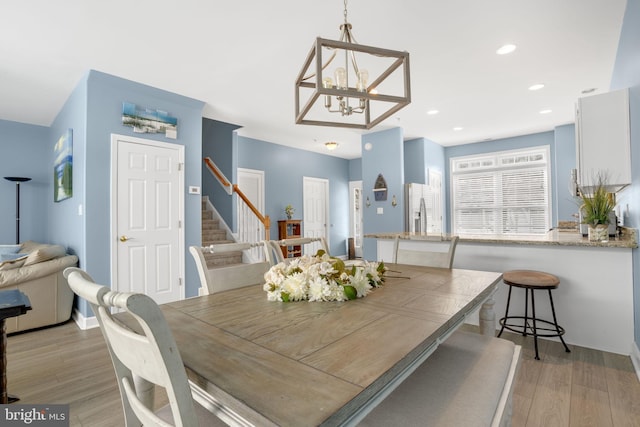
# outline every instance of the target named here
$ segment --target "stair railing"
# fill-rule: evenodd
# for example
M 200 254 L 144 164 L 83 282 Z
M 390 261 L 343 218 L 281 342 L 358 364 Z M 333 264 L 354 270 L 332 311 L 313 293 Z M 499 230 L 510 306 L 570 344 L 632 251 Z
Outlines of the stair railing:
M 255 243 L 263 240 L 260 236 L 259 229 L 264 228 L 264 240 L 270 240 L 270 219 L 268 215 L 263 215 L 259 211 L 239 188 L 237 184 L 231 184 L 221 171 L 209 157 L 205 157 L 204 160 L 206 166 L 229 195 L 236 194 L 243 203 L 239 203 L 239 213 L 238 234 L 240 242 L 244 242 Z M 255 229 L 259 231 L 254 234 Z

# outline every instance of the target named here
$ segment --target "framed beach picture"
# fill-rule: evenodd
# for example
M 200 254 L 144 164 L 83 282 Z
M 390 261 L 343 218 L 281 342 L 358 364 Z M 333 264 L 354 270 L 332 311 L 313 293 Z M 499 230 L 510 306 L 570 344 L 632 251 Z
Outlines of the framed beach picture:
M 140 107 L 132 103 L 127 102 L 123 102 L 122 117 L 122 122 L 124 126 L 132 127 L 134 132 L 139 133 L 159 133 L 163 134 L 168 138 L 177 139 L 177 118 L 173 117 L 166 111 Z
M 72 129 L 68 129 L 58 140 L 54 147 L 54 172 L 53 176 L 54 192 L 54 201 L 59 202 L 68 198 L 72 197 L 72 165 L 73 161 L 72 138 Z

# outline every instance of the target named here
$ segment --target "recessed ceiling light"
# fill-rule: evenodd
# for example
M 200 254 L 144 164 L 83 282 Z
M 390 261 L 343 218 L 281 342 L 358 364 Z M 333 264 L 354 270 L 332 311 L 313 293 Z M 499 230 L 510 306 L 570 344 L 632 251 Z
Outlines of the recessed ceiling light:
M 541 89 L 545 87 L 545 85 L 540 83 L 539 84 L 535 84 L 529 87 L 528 89 L 531 91 L 536 91 Z
M 552 112 L 552 110 L 550 109 L 544 109 L 538 112 L 541 114 L 548 114 Z
M 462 127 L 456 126 L 458 127 L 454 127 L 453 130 L 455 131 L 459 131 L 463 130 L 463 127 Z
M 516 50 L 516 46 L 512 44 L 505 44 L 496 51 L 497 54 L 499 55 L 503 55 L 511 53 Z
M 427 111 L 427 114 L 430 115 L 435 115 L 439 113 L 439 110 L 435 109 L 434 109 Z
M 331 141 L 330 142 L 326 142 L 325 145 L 328 150 L 335 150 L 338 146 L 339 145 L 337 142 Z

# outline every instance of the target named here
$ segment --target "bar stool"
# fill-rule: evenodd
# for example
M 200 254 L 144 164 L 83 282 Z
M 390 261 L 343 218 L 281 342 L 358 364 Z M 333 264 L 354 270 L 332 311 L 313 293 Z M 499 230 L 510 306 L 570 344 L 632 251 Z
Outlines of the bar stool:
M 553 302 L 551 290 L 557 288 L 560 282 L 558 278 L 551 274 L 543 272 L 528 270 L 513 270 L 503 273 L 503 280 L 505 284 L 509 286 L 509 290 L 505 316 L 500 319 L 501 329 L 498 335 L 500 337 L 505 328 L 516 333 L 520 333 L 524 336 L 531 335 L 534 337 L 535 352 L 535 359 L 540 360 L 538 352 L 538 337 L 559 337 L 567 352 L 571 352 L 562 336 L 565 332 L 564 328 L 558 325 Z M 536 318 L 534 292 L 536 290 L 546 290 L 548 291 L 550 305 L 553 317 L 553 322 Z M 516 287 L 525 289 L 525 316 L 509 316 L 509 309 L 512 287 Z M 528 316 L 528 300 L 529 292 L 531 295 L 532 317 Z M 523 319 L 522 324 L 507 323 L 514 319 Z M 553 329 L 548 327 L 538 327 L 537 323 L 553 326 Z

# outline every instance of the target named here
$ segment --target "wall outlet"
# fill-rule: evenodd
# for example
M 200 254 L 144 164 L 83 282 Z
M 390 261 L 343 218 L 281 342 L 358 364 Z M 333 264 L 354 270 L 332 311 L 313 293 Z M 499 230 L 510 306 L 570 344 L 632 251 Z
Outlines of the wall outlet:
M 189 194 L 200 194 L 200 187 L 196 186 L 189 186 Z

